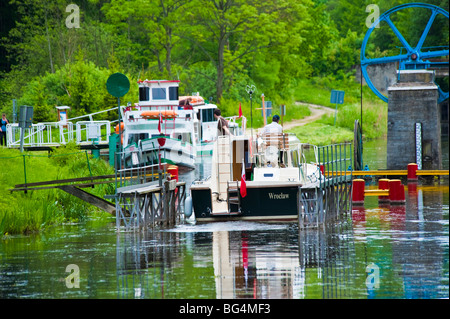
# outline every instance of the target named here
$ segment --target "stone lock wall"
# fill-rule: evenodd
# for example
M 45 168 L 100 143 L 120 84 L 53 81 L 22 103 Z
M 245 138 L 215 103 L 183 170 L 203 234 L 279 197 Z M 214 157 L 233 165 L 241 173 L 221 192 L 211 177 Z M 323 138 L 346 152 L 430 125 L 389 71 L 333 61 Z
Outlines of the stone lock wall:
M 416 163 L 416 146 L 415 123 L 422 123 L 422 169 L 442 169 L 441 141 L 441 118 L 440 109 L 437 104 L 438 94 L 437 86 L 434 83 L 434 74 L 432 71 L 420 70 L 401 70 L 399 76 L 399 81 L 388 88 L 388 115 L 387 150 L 387 169 L 406 169 L 408 163 Z

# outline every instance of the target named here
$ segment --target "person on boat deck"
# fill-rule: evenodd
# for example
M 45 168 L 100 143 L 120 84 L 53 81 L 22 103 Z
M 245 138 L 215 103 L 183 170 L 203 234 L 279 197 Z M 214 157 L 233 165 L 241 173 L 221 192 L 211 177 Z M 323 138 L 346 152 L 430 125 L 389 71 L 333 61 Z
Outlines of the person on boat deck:
M 213 113 L 214 117 L 218 122 L 218 136 L 230 135 L 229 126 L 227 121 L 221 116 L 221 112 L 220 109 L 216 108 Z
M 6 125 L 10 123 L 9 122 L 6 118 L 6 114 L 4 113 L 3 112 L 0 126 L 0 145 L 7 145 L 6 136 Z
M 268 135 L 272 135 L 273 136 L 269 137 L 269 142 L 271 139 L 272 145 L 275 141 L 274 140 L 278 135 L 283 133 L 283 131 L 282 126 L 278 123 L 280 119 L 279 115 L 274 115 L 272 119 L 272 122 L 264 127 L 260 134 L 263 137 Z M 280 151 L 280 156 L 279 160 L 282 167 L 283 166 L 284 168 L 283 159 L 284 155 L 284 151 Z
M 281 125 L 278 123 L 280 119 L 281 118 L 277 115 L 274 115 L 272 119 L 272 122 L 264 127 L 261 133 L 261 135 L 279 133 L 281 134 L 283 130 Z

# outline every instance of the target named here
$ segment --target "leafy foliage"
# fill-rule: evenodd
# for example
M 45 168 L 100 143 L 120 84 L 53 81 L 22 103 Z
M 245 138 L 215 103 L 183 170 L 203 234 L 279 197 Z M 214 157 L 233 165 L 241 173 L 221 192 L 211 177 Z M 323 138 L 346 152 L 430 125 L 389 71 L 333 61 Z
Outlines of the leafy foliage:
M 221 100 L 248 101 L 249 97 L 245 90 L 246 85 L 253 84 L 257 89 L 256 103 L 262 93 L 278 103 L 292 100 L 297 84 L 306 79 L 327 79 L 331 82 L 354 80 L 354 66 L 359 63 L 359 50 L 366 30 L 367 6 L 374 1 L 340 0 L 271 0 L 267 1 L 245 0 L 108 0 L 73 1 L 80 8 L 80 28 L 68 28 L 65 23 L 68 15 L 66 11 L 67 1 L 12 0 L 6 9 L 15 19 L 15 23 L 1 40 L 0 45 L 6 56 L 0 65 L 7 65 L 0 74 L 0 109 L 11 117 L 10 104 L 13 97 L 21 104 L 34 105 L 36 121 L 47 121 L 56 119 L 55 105 L 69 105 L 72 109 L 70 115 L 74 116 L 110 108 L 116 105 L 116 100 L 107 93 L 104 83 L 110 74 L 117 72 L 126 73 L 132 84 L 130 92 L 122 99 L 128 102 L 137 102 L 137 79 L 181 79 L 180 95 L 198 92 L 209 100 L 220 104 Z M 407 39 L 418 39 L 423 29 L 423 23 L 428 20 L 427 12 L 410 9 L 393 16 L 396 26 Z M 389 28 L 376 30 L 368 46 L 369 56 L 382 56 L 399 50 L 395 36 Z M 448 20 L 437 19 L 427 38 L 426 46 L 448 44 Z M 381 13 L 397 5 L 410 2 L 406 0 L 386 1 L 377 1 Z M 449 0 L 426 0 L 431 3 L 447 9 Z
M 89 157 L 74 144 L 69 143 L 66 147 L 62 147 L 54 151 L 50 157 L 32 153 L 21 154 L 18 150 L 2 149 L 0 156 L 0 164 L 9 170 L 0 173 L 0 219 L 0 237 L 6 233 L 13 234 L 28 233 L 38 231 L 49 226 L 66 222 L 76 222 L 84 220 L 95 210 L 93 206 L 69 194 L 57 189 L 31 191 L 27 193 L 17 192 L 10 193 L 9 189 L 25 181 L 25 175 L 28 183 L 46 180 L 72 178 L 89 176 L 90 171 L 94 175 L 103 175 L 112 174 L 113 170 L 105 161 Z M 115 187 L 111 184 L 97 185 L 94 189 L 86 189 L 100 197 L 113 192 Z

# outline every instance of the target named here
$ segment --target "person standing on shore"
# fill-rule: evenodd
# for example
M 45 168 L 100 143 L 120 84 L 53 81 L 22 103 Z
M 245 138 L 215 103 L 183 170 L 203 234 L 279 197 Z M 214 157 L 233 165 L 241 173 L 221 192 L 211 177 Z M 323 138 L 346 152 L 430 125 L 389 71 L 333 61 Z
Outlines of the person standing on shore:
M 9 122 L 6 118 L 6 114 L 4 113 L 3 112 L 0 126 L 0 145 L 5 146 L 7 145 L 6 134 L 6 125 L 10 123 Z

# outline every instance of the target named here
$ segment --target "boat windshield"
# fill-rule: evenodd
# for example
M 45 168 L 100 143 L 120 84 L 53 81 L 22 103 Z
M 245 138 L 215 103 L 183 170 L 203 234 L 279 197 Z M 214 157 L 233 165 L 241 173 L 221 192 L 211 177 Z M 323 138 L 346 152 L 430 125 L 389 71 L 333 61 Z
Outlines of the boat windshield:
M 132 134 L 129 134 L 128 139 L 128 145 L 133 143 L 137 143 L 136 144 L 141 140 L 147 139 L 149 136 L 149 134 L 147 133 L 136 133 Z
M 214 108 L 209 108 L 207 109 L 200 109 L 201 113 L 201 118 L 202 122 L 213 122 L 217 120 L 213 117 Z

